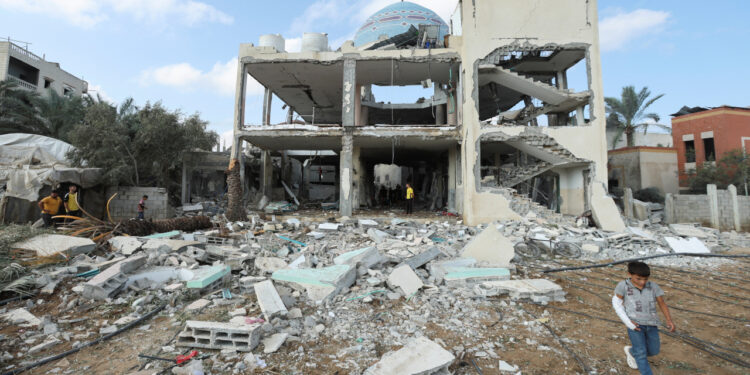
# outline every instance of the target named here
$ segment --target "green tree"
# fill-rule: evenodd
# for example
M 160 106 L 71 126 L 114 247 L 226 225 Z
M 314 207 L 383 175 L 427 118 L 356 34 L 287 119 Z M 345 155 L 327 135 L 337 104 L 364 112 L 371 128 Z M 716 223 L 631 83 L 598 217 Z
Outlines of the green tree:
M 735 149 L 728 152 L 723 155 L 720 160 L 715 163 L 704 163 L 694 170 L 690 170 L 686 172 L 687 181 L 691 192 L 698 193 L 706 193 L 706 184 L 715 184 L 720 189 L 726 189 L 729 185 L 733 185 L 738 188 L 738 193 L 748 194 L 748 178 L 750 178 L 750 158 L 740 149 Z
M 635 147 L 635 142 L 634 138 L 635 132 L 639 129 L 643 129 L 644 135 L 647 131 L 649 126 L 655 126 L 667 130 L 671 132 L 671 128 L 667 126 L 659 124 L 660 118 L 657 113 L 646 113 L 646 110 L 656 101 L 665 95 L 661 94 L 649 99 L 651 93 L 647 87 L 643 87 L 638 93 L 633 86 L 627 86 L 622 88 L 621 98 L 606 97 L 605 100 L 608 117 L 607 119 L 608 125 L 616 127 L 618 131 L 613 140 L 613 144 L 617 144 L 624 133 L 627 140 L 627 147 Z M 658 123 L 648 123 L 644 121 L 650 119 Z
M 83 97 L 72 95 L 61 95 L 53 90 L 49 90 L 47 95 L 38 97 L 35 102 L 39 116 L 41 135 L 47 136 L 67 142 L 69 142 L 70 134 L 74 127 L 83 121 L 85 114 L 85 105 Z
M 39 96 L 37 92 L 24 89 L 19 86 L 16 82 L 9 80 L 0 81 L 0 134 L 17 133 L 24 133 L 39 134 L 43 130 L 39 128 L 40 122 L 37 109 L 34 104 Z

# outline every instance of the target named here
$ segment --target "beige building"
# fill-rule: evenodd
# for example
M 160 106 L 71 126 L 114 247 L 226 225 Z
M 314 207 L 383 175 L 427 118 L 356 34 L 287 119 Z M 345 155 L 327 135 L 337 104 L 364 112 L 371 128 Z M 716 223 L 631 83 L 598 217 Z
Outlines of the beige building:
M 61 68 L 59 63 L 47 61 L 43 58 L 18 45 L 8 41 L 0 41 L 0 80 L 11 80 L 18 83 L 20 87 L 30 90 L 34 90 L 45 96 L 50 89 L 61 95 L 80 95 L 86 93 L 88 89 L 88 83 Z
M 664 194 L 669 193 L 678 194 L 679 190 L 678 181 L 677 150 L 673 148 L 638 146 L 640 147 L 625 148 L 609 151 L 609 185 L 623 188 L 628 187 L 634 191 L 655 186 Z
M 332 150 L 338 155 L 337 184 L 340 215 L 350 216 L 363 206 L 376 207 L 380 197 L 372 185 L 383 176 L 375 176 L 375 165 L 398 165 L 402 181 L 411 181 L 424 208 L 445 209 L 461 214 L 469 225 L 518 217 L 525 213 L 515 201 L 522 199 L 563 214 L 578 215 L 590 208 L 603 229 L 624 230 L 618 209 L 607 193 L 607 148 L 598 33 L 597 1 L 590 0 L 558 0 L 543 6 L 523 0 L 460 0 L 449 25 L 433 12 L 410 2 L 397 2 L 372 15 L 358 31 L 354 39 L 331 51 L 323 34 L 305 33 L 301 52 L 287 53 L 280 35 L 263 35 L 258 46 L 243 43 L 239 49 L 233 157 L 240 158 L 243 141 L 264 150 L 261 191 L 270 192 L 276 183 L 271 170 L 272 155 L 293 150 Z M 266 88 L 263 115 L 260 121 L 246 121 L 244 92 L 249 75 Z M 432 90 L 429 96 L 410 103 L 399 103 L 396 96 L 379 95 L 380 87 L 426 87 Z M 271 98 L 281 99 L 289 110 L 286 123 L 270 125 Z M 568 87 L 568 73 L 575 65 L 582 74 L 583 87 Z

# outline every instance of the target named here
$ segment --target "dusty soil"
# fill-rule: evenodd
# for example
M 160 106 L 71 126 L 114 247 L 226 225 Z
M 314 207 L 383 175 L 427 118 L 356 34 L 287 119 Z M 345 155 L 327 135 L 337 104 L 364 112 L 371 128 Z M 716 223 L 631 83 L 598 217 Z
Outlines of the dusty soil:
M 437 323 L 427 323 L 422 327 L 425 334 L 455 354 L 458 358 L 450 368 L 457 374 L 498 374 L 496 359 L 451 350 L 456 347 L 474 347 L 490 341 L 502 344 L 503 350 L 494 350 L 497 357 L 520 367 L 524 374 L 570 374 L 583 373 L 581 366 L 546 329 L 530 329 L 529 322 L 535 319 L 531 314 L 543 320 L 581 360 L 586 367 L 597 373 L 638 374 L 626 366 L 622 347 L 629 344 L 623 324 L 604 321 L 576 314 L 581 313 L 617 321 L 608 300 L 616 283 L 625 277 L 625 265 L 615 267 L 557 273 L 545 275 L 558 283 L 568 292 L 566 303 L 554 303 L 547 307 L 527 303 L 511 304 L 507 297 L 493 297 L 487 309 L 491 319 L 482 322 L 485 328 L 470 338 L 445 317 Z M 750 363 L 750 261 L 741 260 L 713 271 L 701 271 L 654 267 L 651 278 L 665 290 L 677 331 L 736 351 L 722 350 Z M 136 371 L 145 362 L 136 356 L 140 353 L 158 355 L 161 347 L 168 344 L 186 319 L 225 319 L 231 307 L 222 307 L 200 314 L 177 313 L 174 317 L 159 316 L 112 339 L 28 372 L 32 374 L 49 374 L 60 368 L 60 373 L 79 374 L 125 374 Z M 263 356 L 269 367 L 253 372 L 260 374 L 349 374 L 341 365 L 352 358 L 348 353 L 358 343 L 332 340 L 324 331 L 318 342 L 287 341 L 277 353 Z M 655 374 L 750 374 L 750 368 L 744 368 L 695 348 L 680 340 L 662 335 L 662 352 L 650 360 Z M 116 320 L 124 312 L 100 303 L 83 306 L 56 317 L 71 319 L 84 317 L 88 320 L 70 325 L 60 324 L 60 330 L 73 334 L 87 330 L 97 332 L 80 341 L 85 342 L 98 337 L 97 325 L 103 320 Z M 61 301 L 57 296 L 43 298 L 44 302 L 29 309 L 38 316 L 54 315 Z M 367 307 L 372 311 L 385 313 L 410 308 L 405 301 L 375 301 Z M 64 342 L 33 357 L 40 358 L 62 352 L 70 348 L 71 342 Z M 244 304 L 250 315 L 259 313 L 252 296 Z M 5 326 L 0 330 L 0 334 L 17 335 L 21 333 L 18 328 Z M 521 267 L 518 273 L 536 276 L 538 269 Z M 376 344 L 378 356 L 396 348 Z M 9 308 L 26 306 L 24 301 L 10 303 Z M 303 314 L 311 313 L 316 307 L 303 306 Z M 298 351 L 301 346 L 304 351 L 304 361 L 299 360 Z M 723 316 L 710 316 L 678 309 L 684 309 Z M 371 320 L 372 316 L 363 311 L 363 322 Z M 388 323 L 378 322 L 380 329 L 388 330 Z M 75 283 L 63 283 L 60 288 L 71 288 Z M 368 363 L 357 363 L 361 367 L 368 367 L 375 359 Z M 24 356 L 12 364 L 31 359 Z M 584 264 L 580 262 L 563 262 L 569 265 Z M 567 313 L 551 307 L 573 310 Z

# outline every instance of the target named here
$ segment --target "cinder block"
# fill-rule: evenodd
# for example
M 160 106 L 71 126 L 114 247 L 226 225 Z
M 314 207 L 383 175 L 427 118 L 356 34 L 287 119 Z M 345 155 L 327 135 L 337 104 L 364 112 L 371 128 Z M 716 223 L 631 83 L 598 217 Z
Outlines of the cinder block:
M 254 284 L 254 288 L 258 303 L 263 313 L 266 320 L 269 321 L 277 314 L 287 314 L 287 309 L 277 292 L 271 280 L 267 280 Z
M 219 288 L 227 277 L 231 277 L 230 271 L 231 271 L 230 267 L 226 265 L 219 265 L 215 266 L 199 269 L 193 279 L 187 282 L 186 287 L 189 289 L 199 289 L 203 291 L 207 291 Z
M 240 324 L 198 321 L 187 321 L 185 329 L 178 335 L 177 342 L 177 346 L 213 349 L 229 349 L 246 352 L 251 351 L 258 345 L 261 334 L 261 324 Z
M 113 266 L 95 276 L 90 280 L 84 284 L 83 297 L 102 300 L 113 297 L 124 287 L 125 283 L 128 279 L 119 269 L 120 267 Z

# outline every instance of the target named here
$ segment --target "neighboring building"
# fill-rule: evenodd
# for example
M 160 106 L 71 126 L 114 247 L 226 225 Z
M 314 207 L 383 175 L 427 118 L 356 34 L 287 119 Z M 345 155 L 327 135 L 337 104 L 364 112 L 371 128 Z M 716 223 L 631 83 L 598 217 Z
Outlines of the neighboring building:
M 466 223 L 472 225 L 500 219 L 513 219 L 525 214 L 510 193 L 515 192 L 554 211 L 577 216 L 590 208 L 596 220 L 605 230 L 624 230 L 624 225 L 613 200 L 607 194 L 607 150 L 599 42 L 597 0 L 559 0 L 542 5 L 524 0 L 461 0 L 451 20 L 452 29 L 431 10 L 409 2 L 397 2 L 373 14 L 357 32 L 353 41 L 346 41 L 336 52 L 329 49 L 326 34 L 304 33 L 301 53 L 287 53 L 281 35 L 261 35 L 259 46 L 240 44 L 235 107 L 233 158 L 240 159 L 243 141 L 263 150 L 261 191 L 270 196 L 274 189 L 272 154 L 293 150 L 331 150 L 337 152 L 336 182 L 340 216 L 349 216 L 369 202 L 384 202 L 373 198 L 375 165 L 396 164 L 411 183 L 424 207 L 438 207 L 462 214 Z M 247 124 L 244 119 L 248 74 L 265 87 L 262 121 Z M 409 103 L 398 103 L 398 97 L 374 97 L 379 86 L 409 86 L 430 88 L 432 96 Z M 274 96 L 283 101 L 289 111 L 284 124 L 270 125 L 271 100 Z M 587 85 L 576 90 L 568 86 L 568 70 L 578 65 Z M 298 117 L 304 120 L 304 126 L 292 122 Z
M 87 82 L 61 69 L 59 63 L 47 61 L 24 48 L 8 41 L 0 41 L 0 80 L 10 79 L 16 82 L 22 87 L 29 90 L 34 90 L 44 95 L 51 89 L 62 95 L 80 95 L 87 93 L 88 87 Z
M 634 135 L 634 139 L 635 147 L 645 146 L 648 147 L 664 147 L 668 148 L 673 147 L 673 142 L 672 135 L 667 133 L 647 133 L 645 134 L 641 131 L 637 131 Z M 613 150 L 627 147 L 627 138 L 624 133 L 616 143 L 614 141 L 618 132 L 616 129 L 608 128 L 606 132 L 608 150 Z
M 750 108 L 724 106 L 711 109 L 697 107 L 693 108 L 684 107 L 678 112 L 672 115 L 672 130 L 673 141 L 678 154 L 678 165 L 681 187 L 687 187 L 685 173 L 700 166 L 705 162 L 714 162 L 730 151 L 740 149 L 744 151 L 750 150 Z
M 678 194 L 677 150 L 673 148 L 637 146 L 629 148 L 622 148 L 608 152 L 609 158 L 609 186 L 623 188 L 627 187 L 635 191 L 651 187 L 656 187 L 664 194 L 669 193 Z

